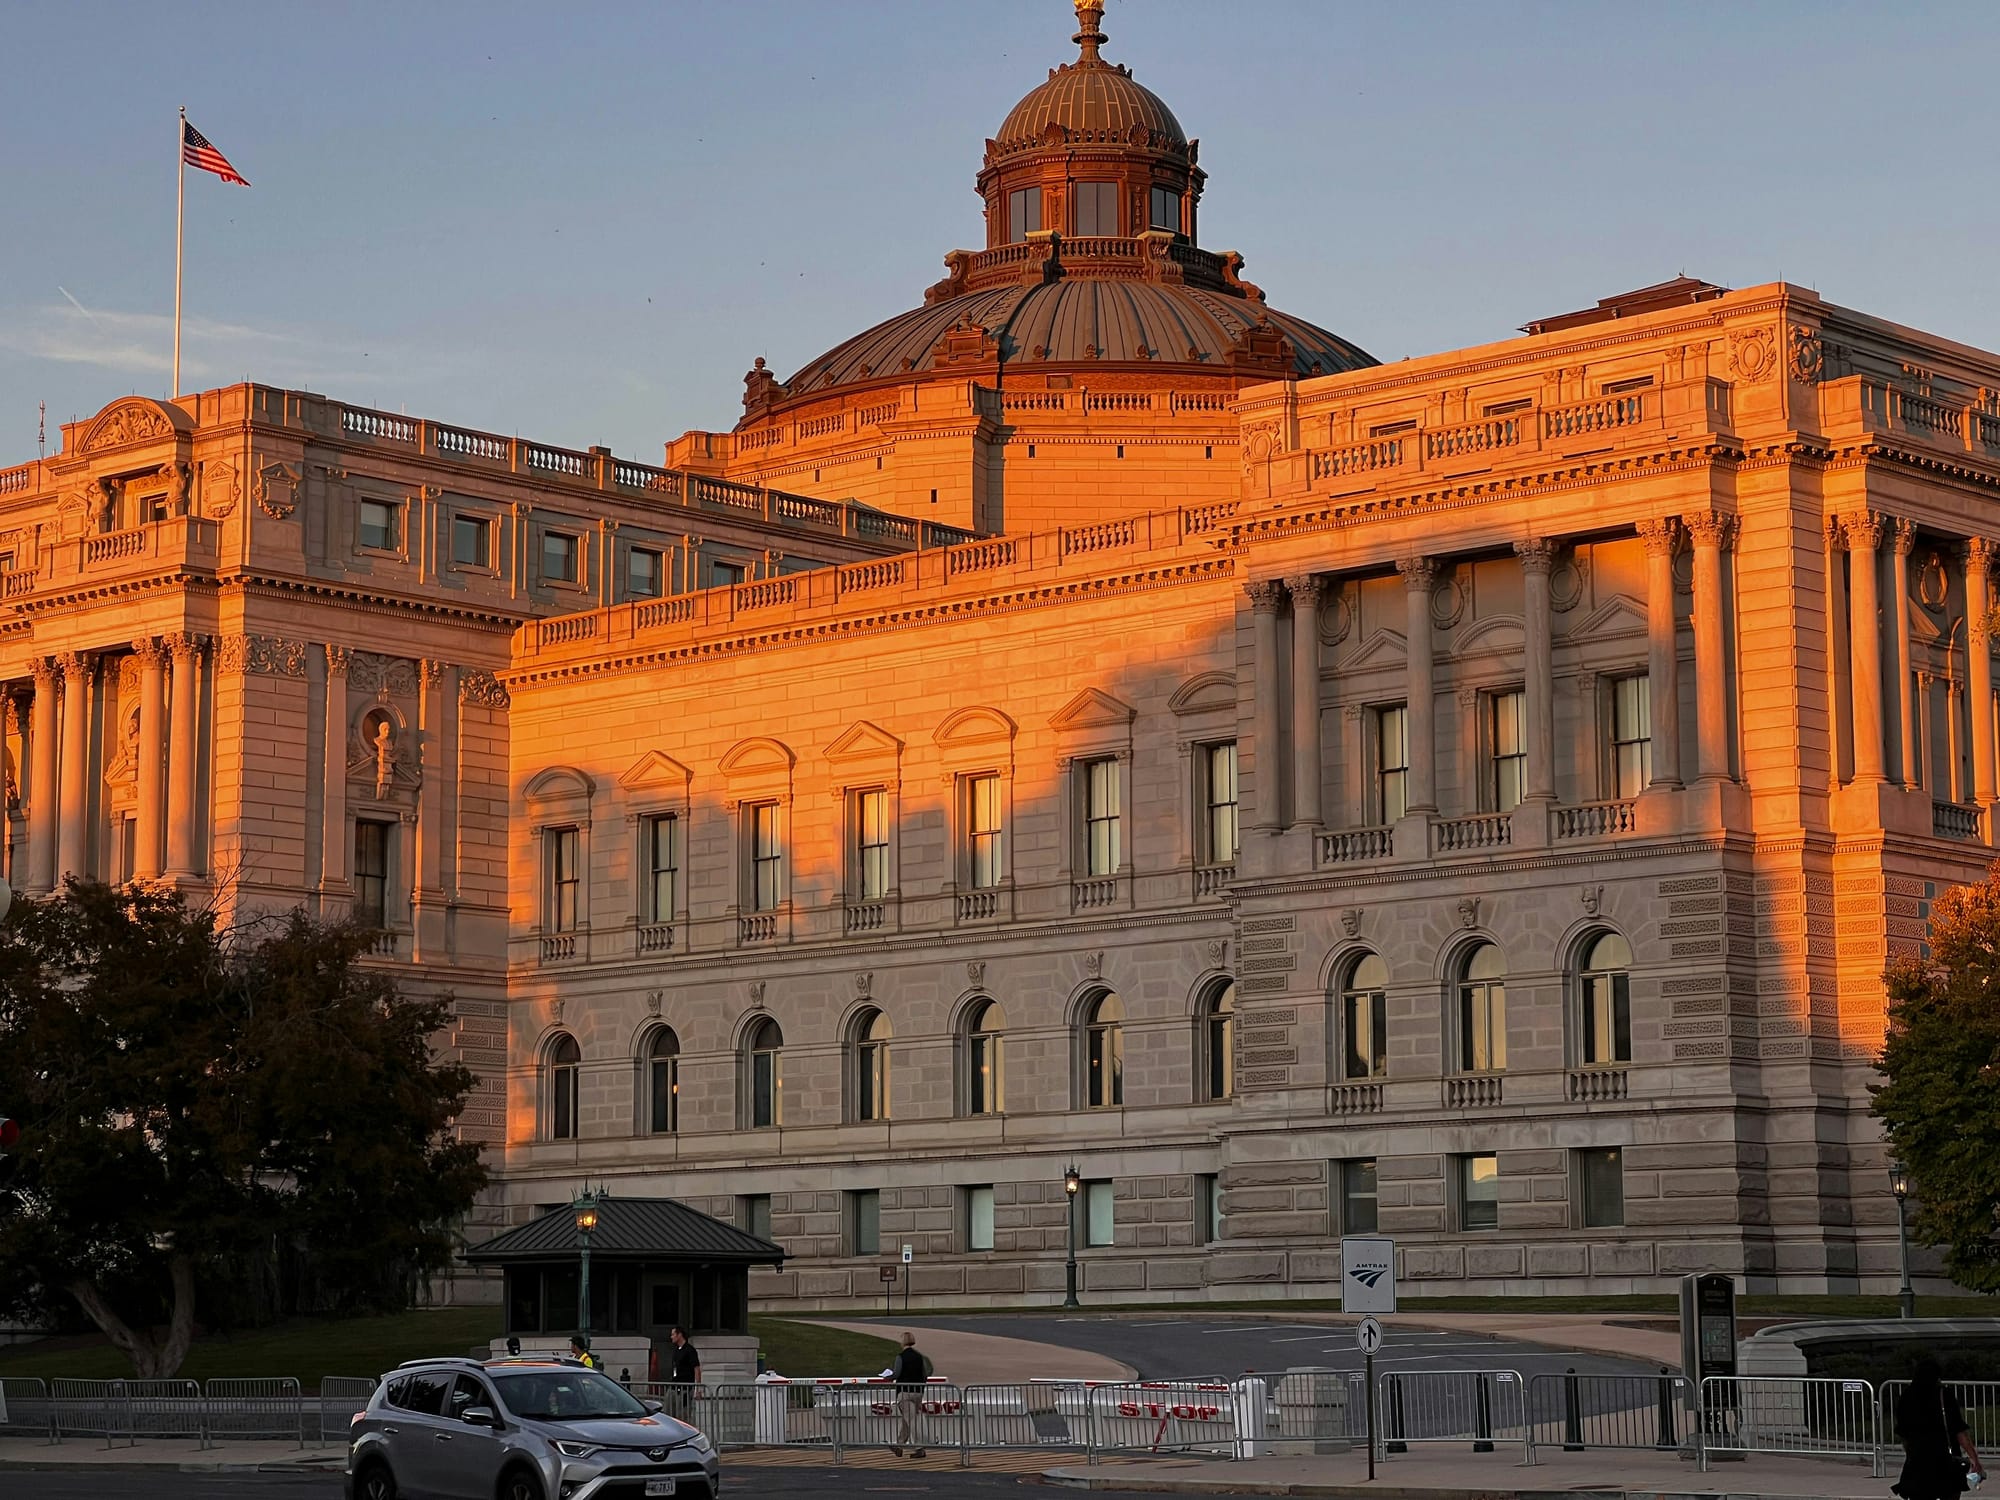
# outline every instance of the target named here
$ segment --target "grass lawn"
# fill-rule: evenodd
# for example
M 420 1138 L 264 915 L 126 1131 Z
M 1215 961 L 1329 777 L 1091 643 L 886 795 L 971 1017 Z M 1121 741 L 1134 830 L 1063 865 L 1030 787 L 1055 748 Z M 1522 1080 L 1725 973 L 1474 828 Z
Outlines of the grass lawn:
M 265 1328 L 197 1340 L 178 1376 L 199 1381 L 217 1377 L 296 1376 L 304 1389 L 314 1389 L 324 1375 L 373 1376 L 409 1359 L 482 1349 L 503 1330 L 498 1306 L 478 1306 L 339 1320 L 295 1319 Z M 888 1365 L 897 1347 L 890 1339 L 849 1333 L 755 1315 L 750 1322 L 772 1370 L 806 1375 L 873 1374 Z M 114 1378 L 131 1374 L 127 1359 L 100 1336 L 85 1335 L 0 1347 L 0 1376 Z

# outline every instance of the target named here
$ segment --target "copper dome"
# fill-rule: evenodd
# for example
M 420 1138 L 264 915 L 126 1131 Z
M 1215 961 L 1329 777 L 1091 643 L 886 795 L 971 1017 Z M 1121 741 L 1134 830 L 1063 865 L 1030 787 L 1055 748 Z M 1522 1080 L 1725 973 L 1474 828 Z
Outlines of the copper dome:
M 1127 134 L 1137 126 L 1171 147 L 1186 148 L 1187 135 L 1164 101 L 1132 78 L 1129 69 L 1102 61 L 1097 50 L 1106 38 L 1098 26 L 1102 7 L 1087 2 L 1078 6 L 1080 29 L 1074 39 L 1082 50 L 1077 61 L 1052 69 L 1048 80 L 1028 93 L 1011 110 L 993 139 L 994 146 L 1007 147 L 1041 139 L 1051 126 L 1092 139 Z

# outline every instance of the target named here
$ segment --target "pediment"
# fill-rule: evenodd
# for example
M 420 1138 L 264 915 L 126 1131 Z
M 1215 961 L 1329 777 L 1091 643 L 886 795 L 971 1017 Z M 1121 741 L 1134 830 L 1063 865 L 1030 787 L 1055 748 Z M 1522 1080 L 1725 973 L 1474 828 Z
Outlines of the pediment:
M 1362 670 L 1379 666 L 1403 666 L 1407 657 L 1407 641 L 1403 633 L 1380 628 L 1358 644 L 1354 651 L 1339 663 L 1339 670 L 1343 672 Z
M 934 733 L 934 742 L 941 746 L 1012 740 L 1018 727 L 1010 717 L 996 709 L 985 707 L 972 707 L 956 711 L 945 718 Z
M 629 790 L 684 790 L 692 779 L 689 768 L 662 752 L 652 751 L 644 755 L 619 777 L 619 786 Z
M 77 444 L 77 452 L 87 454 L 172 437 L 191 428 L 183 412 L 165 403 L 145 398 L 129 397 L 113 403 L 92 420 Z
M 741 741 L 722 757 L 718 767 L 724 775 L 735 777 L 788 771 L 795 765 L 796 757 L 790 749 L 779 741 L 766 737 L 755 737 Z
M 553 766 L 538 772 L 526 785 L 522 795 L 526 800 L 544 802 L 574 798 L 589 799 L 594 792 L 594 783 L 590 777 L 581 771 L 569 766 Z
M 1049 722 L 1056 731 L 1066 731 L 1110 727 L 1128 727 L 1137 716 L 1137 710 L 1132 706 L 1096 688 L 1086 688 L 1074 696 Z
M 1182 684 L 1169 699 L 1169 707 L 1176 715 L 1187 715 L 1211 711 L 1234 710 L 1237 702 L 1236 680 L 1229 673 L 1213 672 L 1199 675 Z
M 1622 595 L 1614 597 L 1573 622 L 1564 634 L 1567 638 L 1589 640 L 1610 636 L 1644 635 L 1649 627 L 1643 605 Z
M 1472 652 L 1517 649 L 1525 639 L 1525 623 L 1519 616 L 1497 615 L 1480 619 L 1457 632 L 1453 645 L 1454 655 L 1464 655 Z
M 862 720 L 854 723 L 822 752 L 829 761 L 894 758 L 899 757 L 904 743 L 871 721 Z

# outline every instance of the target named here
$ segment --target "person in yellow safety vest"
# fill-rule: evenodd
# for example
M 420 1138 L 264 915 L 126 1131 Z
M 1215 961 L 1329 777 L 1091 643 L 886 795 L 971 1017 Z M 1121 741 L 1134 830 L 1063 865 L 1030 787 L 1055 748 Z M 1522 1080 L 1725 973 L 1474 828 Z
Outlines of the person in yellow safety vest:
M 570 1357 L 577 1360 L 590 1369 L 601 1369 L 601 1363 L 590 1351 L 590 1343 L 588 1337 L 579 1333 L 570 1339 Z

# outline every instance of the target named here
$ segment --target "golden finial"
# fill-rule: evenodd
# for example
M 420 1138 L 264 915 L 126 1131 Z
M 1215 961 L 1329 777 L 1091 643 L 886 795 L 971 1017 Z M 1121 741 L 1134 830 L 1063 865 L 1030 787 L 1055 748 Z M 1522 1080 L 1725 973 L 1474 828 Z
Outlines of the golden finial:
M 1071 38 L 1080 47 L 1080 61 L 1093 63 L 1099 61 L 1099 48 L 1107 39 L 1101 28 L 1104 11 L 1102 0 L 1074 0 L 1080 30 Z

